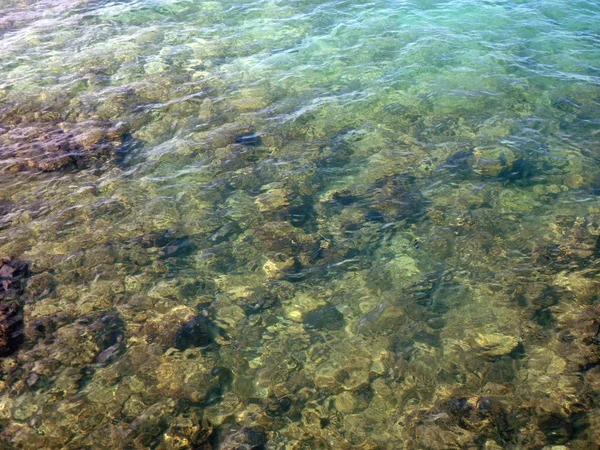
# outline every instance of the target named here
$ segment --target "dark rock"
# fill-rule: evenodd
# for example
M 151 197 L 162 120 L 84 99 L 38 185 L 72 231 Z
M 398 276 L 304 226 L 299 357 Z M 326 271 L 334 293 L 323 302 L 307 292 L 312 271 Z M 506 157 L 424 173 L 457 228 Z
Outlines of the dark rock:
M 235 140 L 235 143 L 243 145 L 252 146 L 256 146 L 261 145 L 262 141 L 259 135 L 255 133 L 249 132 L 237 136 Z
M 23 293 L 23 280 L 29 276 L 29 268 L 27 263 L 17 260 L 13 260 L 9 258 L 2 258 L 0 261 L 0 300 L 1 300 L 8 296 L 19 295 Z
M 373 210 L 370 211 L 368 211 L 364 216 L 364 220 L 372 222 L 377 222 L 381 223 L 385 222 L 385 216 L 381 213 L 377 211 Z
M 26 334 L 30 340 L 34 341 L 43 340 L 47 340 L 49 341 L 53 339 L 52 335 L 57 329 L 70 323 L 73 321 L 73 317 L 64 311 L 50 316 L 45 316 L 32 322 L 27 324 L 26 329 Z
M 165 247 L 164 251 L 165 257 L 184 257 L 189 256 L 197 251 L 198 247 L 189 237 L 183 237 L 175 239 Z
M 316 219 L 316 214 L 311 199 L 303 199 L 305 200 L 302 204 L 293 206 L 288 209 L 287 215 L 291 224 L 295 227 L 304 229 L 309 233 L 317 228 Z
M 516 360 L 520 360 L 524 358 L 526 353 L 526 351 L 525 347 L 522 342 L 519 342 L 517 346 L 507 355 Z
M 107 363 L 112 361 L 125 350 L 125 325 L 123 321 L 117 313 L 108 313 L 94 322 L 89 326 L 89 331 L 94 335 L 94 341 L 98 346 L 100 351 L 96 357 L 94 362 L 101 364 Z
M 453 399 L 448 402 L 448 410 L 452 415 L 462 417 L 467 416 L 471 413 L 472 407 L 468 402 L 468 398 L 456 398 L 458 399 Z
M 1 199 L 0 200 L 0 228 L 4 227 L 5 226 L 9 223 L 10 223 L 10 219 L 8 215 L 11 211 L 13 206 L 13 202 L 7 200 Z
M 209 238 L 210 241 L 218 244 L 227 240 L 231 238 L 234 234 L 239 233 L 240 229 L 238 225 L 234 222 L 228 222 L 215 231 Z
M 541 418 L 538 423 L 540 429 L 546 436 L 549 442 L 550 443 L 556 445 L 568 442 L 573 432 L 571 423 L 568 419 L 555 414 L 550 414 Z
M 515 183 L 523 185 L 531 184 L 535 181 L 535 177 L 541 175 L 545 170 L 547 168 L 540 163 L 527 159 L 518 159 L 513 162 L 511 166 L 503 168 L 498 175 L 498 179 L 506 183 Z
M 283 416 L 290 411 L 293 401 L 288 397 L 282 397 L 278 398 L 272 397 L 267 400 L 266 411 L 267 415 L 274 417 L 279 417 Z
M 447 170 L 459 173 L 465 174 L 471 172 L 475 161 L 474 155 L 472 151 L 460 151 L 455 153 L 446 159 L 445 163 L 442 167 Z
M 486 381 L 498 383 L 509 383 L 513 381 L 516 375 L 516 369 L 515 364 L 513 359 L 505 356 L 500 358 L 492 364 L 488 372 L 486 377 Z
M 29 268 L 27 263 L 17 260 L 3 257 L 0 261 L 0 356 L 7 356 L 13 354 L 23 343 L 25 339 L 24 324 L 22 314 L 22 308 L 23 302 L 20 296 L 23 292 L 24 288 L 24 279 L 29 276 Z
M 105 349 L 123 340 L 124 336 L 125 324 L 118 314 L 118 313 L 113 312 L 104 315 L 90 325 L 90 332 L 93 333 L 95 342 L 100 348 Z
M 121 123 L 114 124 L 97 121 L 88 121 L 76 124 L 49 122 L 19 124 L 0 136 L 0 160 L 2 164 L 0 171 L 9 172 L 18 172 L 28 170 L 55 171 L 70 167 L 80 169 L 89 167 L 98 162 L 104 162 L 117 158 L 128 135 L 126 126 Z
M 40 274 L 32 276 L 27 283 L 26 290 L 28 295 L 32 296 L 36 299 L 49 293 L 52 292 L 55 287 L 56 283 L 53 276 L 49 272 L 45 272 Z
M 440 337 L 436 334 L 429 333 L 422 330 L 415 333 L 413 337 L 414 341 L 424 343 L 430 346 L 435 347 L 441 347 L 441 341 Z
M 345 321 L 342 313 L 333 305 L 327 305 L 309 312 L 304 315 L 304 322 L 306 327 L 308 328 L 320 330 L 335 330 L 343 328 L 345 325 Z
M 441 329 L 446 325 L 446 321 L 444 318 L 440 317 L 433 317 L 429 319 L 428 319 L 426 323 L 430 327 L 435 330 L 437 330 Z
M 201 313 L 185 323 L 177 333 L 172 346 L 182 351 L 191 347 L 205 347 L 215 342 L 215 338 L 219 335 L 219 328 L 209 317 L 202 313 Z
M 2 357 L 11 355 L 19 348 L 24 341 L 24 335 L 23 331 L 24 325 L 20 305 L 15 301 L 0 304 L 0 356 Z
M 223 391 L 228 391 L 232 389 L 234 378 L 234 373 L 230 369 L 223 367 L 215 367 L 211 372 L 212 377 L 217 377 L 218 381 L 219 388 Z
M 342 206 L 348 206 L 358 201 L 358 197 L 357 197 L 353 195 L 348 191 L 346 190 L 342 190 L 344 191 L 337 192 L 333 194 L 332 199 L 337 203 Z

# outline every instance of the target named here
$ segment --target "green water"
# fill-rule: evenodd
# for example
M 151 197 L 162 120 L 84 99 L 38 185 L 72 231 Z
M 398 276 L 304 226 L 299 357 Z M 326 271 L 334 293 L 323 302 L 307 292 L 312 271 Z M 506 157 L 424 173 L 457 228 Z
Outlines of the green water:
M 600 445 L 600 310 L 598 304 L 600 258 L 600 5 L 593 1 L 325 1 L 71 0 L 0 0 L 0 442 L 1 449 L 597 449 Z

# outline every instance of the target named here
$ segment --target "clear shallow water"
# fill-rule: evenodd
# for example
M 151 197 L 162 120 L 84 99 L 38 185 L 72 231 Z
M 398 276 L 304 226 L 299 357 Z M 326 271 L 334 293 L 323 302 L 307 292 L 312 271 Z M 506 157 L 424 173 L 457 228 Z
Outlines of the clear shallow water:
M 0 434 L 3 448 L 222 448 L 361 448 L 597 448 L 599 440 L 597 291 L 599 218 L 598 175 L 600 83 L 599 6 L 594 2 L 309 2 L 86 1 L 18 2 L 0 0 L 0 168 L 0 245 L 2 288 L 2 351 Z

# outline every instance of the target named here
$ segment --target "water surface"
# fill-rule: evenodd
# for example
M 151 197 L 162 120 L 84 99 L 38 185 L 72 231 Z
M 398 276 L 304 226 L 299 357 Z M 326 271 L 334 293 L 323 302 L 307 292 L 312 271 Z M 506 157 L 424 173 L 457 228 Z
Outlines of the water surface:
M 600 4 L 592 1 L 327 1 L 69 0 L 0 0 L 0 279 L 0 439 L 3 448 L 104 449 L 592 449 L 600 446 L 598 277 L 600 250 L 600 33 Z

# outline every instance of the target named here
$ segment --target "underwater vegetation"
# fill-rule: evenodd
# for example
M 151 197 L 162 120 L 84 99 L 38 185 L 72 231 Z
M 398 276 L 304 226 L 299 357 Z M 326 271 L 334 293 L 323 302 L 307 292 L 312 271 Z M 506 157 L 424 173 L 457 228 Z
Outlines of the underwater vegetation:
M 596 32 L 600 9 L 594 2 L 540 1 L 439 1 L 373 2 L 181 0 L 130 1 L 0 0 L 0 311 L 0 449 L 248 449 L 486 449 L 594 449 L 600 447 L 600 190 L 600 51 Z

